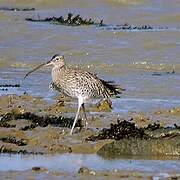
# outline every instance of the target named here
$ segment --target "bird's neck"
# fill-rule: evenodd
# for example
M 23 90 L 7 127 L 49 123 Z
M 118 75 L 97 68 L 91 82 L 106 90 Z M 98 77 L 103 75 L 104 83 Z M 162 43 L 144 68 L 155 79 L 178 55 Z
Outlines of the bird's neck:
M 66 66 L 65 62 L 62 62 L 54 64 L 54 67 L 52 68 L 58 68 L 59 69 L 67 67 Z
M 66 72 L 67 70 L 68 69 L 66 65 L 62 65 L 64 66 L 54 66 L 52 70 L 52 81 L 55 82 L 59 81 L 59 79 L 62 75 L 63 77 Z

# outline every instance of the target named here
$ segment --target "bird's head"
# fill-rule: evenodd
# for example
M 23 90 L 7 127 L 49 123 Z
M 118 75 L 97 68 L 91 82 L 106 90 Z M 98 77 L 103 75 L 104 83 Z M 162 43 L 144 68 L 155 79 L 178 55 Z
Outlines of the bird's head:
M 59 67 L 60 68 L 64 66 L 65 64 L 64 56 L 62 55 L 57 54 L 53 56 L 48 62 L 44 63 L 41 64 L 26 74 L 24 77 L 25 78 L 30 74 L 35 71 L 42 67 L 52 66 L 51 65 L 54 67 Z
M 65 65 L 65 63 L 64 56 L 62 55 L 57 54 L 55 55 L 51 58 L 51 60 L 44 64 L 44 66 L 48 66 L 53 65 L 55 67 L 61 67 Z

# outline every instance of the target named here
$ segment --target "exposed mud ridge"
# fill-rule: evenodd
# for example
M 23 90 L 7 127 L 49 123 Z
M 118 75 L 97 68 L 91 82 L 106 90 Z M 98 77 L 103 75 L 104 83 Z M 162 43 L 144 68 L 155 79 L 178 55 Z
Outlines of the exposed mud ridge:
M 28 126 L 21 128 L 21 130 L 29 130 L 34 128 L 38 126 L 42 127 L 46 127 L 46 126 L 50 125 L 58 127 L 72 127 L 74 119 L 72 118 L 67 118 L 60 116 L 59 117 L 53 116 L 47 116 L 49 115 L 44 116 L 40 116 L 30 112 L 19 113 L 11 112 L 12 113 L 8 113 L 2 116 L 1 121 L 2 124 L 12 120 L 18 120 L 23 119 L 28 120 L 33 123 L 32 124 Z M 82 127 L 81 120 L 80 120 L 76 123 L 76 127 Z
M 35 11 L 35 8 L 28 8 L 14 7 L 0 7 L 0 10 L 7 11 Z
M 142 156 L 146 159 L 153 159 L 180 159 L 180 135 L 176 135 L 176 136 L 171 135 L 171 136 L 164 138 L 159 138 L 145 139 L 135 138 L 127 139 L 123 139 L 109 143 L 106 144 L 98 150 L 97 154 L 102 157 L 106 159 L 115 158 L 119 158 L 123 156 L 129 156 L 142 157 Z
M 42 152 L 33 152 L 25 150 L 14 150 L 10 148 L 8 148 L 3 145 L 0 147 L 0 153 L 4 153 L 15 154 L 35 154 L 33 155 L 38 154 L 44 155 L 43 154 Z
M 103 26 L 103 21 L 102 19 L 99 23 L 92 20 L 91 18 L 87 19 L 82 18 L 79 14 L 74 16 L 72 13 L 68 13 L 67 18 L 63 17 L 64 16 L 56 17 L 48 17 L 44 19 L 41 19 L 39 16 L 38 19 L 28 18 L 24 19 L 27 21 L 38 22 L 48 22 L 59 25 L 77 26 L 84 25 L 94 25 Z
M 94 135 L 86 139 L 89 140 L 93 140 L 93 141 L 105 139 L 115 139 L 115 141 L 108 143 L 103 146 L 98 150 L 97 154 L 107 159 L 112 158 L 118 158 L 124 156 L 142 156 L 147 158 L 151 157 L 159 159 L 180 159 L 180 131 L 179 127 L 175 123 L 174 127 L 163 127 L 158 124 L 150 124 L 144 128 L 137 128 L 134 123 L 128 122 L 127 121 L 117 122 L 119 123 L 111 125 L 110 129 L 105 129 L 101 131 L 98 135 Z
M 149 124 L 147 127 L 141 128 L 136 127 L 135 123 L 124 120 L 124 121 L 119 122 L 121 121 L 117 120 L 117 124 L 111 124 L 109 129 L 102 129 L 102 131 L 100 131 L 98 135 L 93 135 L 85 139 L 91 141 L 93 141 L 107 139 L 112 139 L 116 140 L 132 138 L 151 139 L 156 138 L 173 137 L 177 135 L 180 135 L 180 131 L 179 126 L 178 127 L 175 123 L 174 127 L 163 127 L 156 123 L 152 124 Z M 134 120 L 132 119 L 130 119 L 130 121 Z

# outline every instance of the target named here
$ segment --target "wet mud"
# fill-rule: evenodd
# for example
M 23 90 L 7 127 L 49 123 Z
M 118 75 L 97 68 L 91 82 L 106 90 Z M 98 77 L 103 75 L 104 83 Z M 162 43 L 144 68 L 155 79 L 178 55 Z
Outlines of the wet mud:
M 0 149 L 1 153 L 45 154 L 62 153 L 97 153 L 102 156 L 113 157 L 127 155 L 137 155 L 148 154 L 148 156 L 164 156 L 168 155 L 173 156 L 180 157 L 180 148 L 179 144 L 180 128 L 178 123 L 171 127 L 166 127 L 160 124 L 144 118 L 142 121 L 147 121 L 145 126 L 143 122 L 141 124 L 142 119 L 137 120 L 137 116 L 133 118 L 125 120 L 125 118 L 117 121 L 118 117 L 115 115 L 111 116 L 110 121 L 102 123 L 100 119 L 103 118 L 103 115 L 93 115 L 92 119 L 89 119 L 89 123 L 88 127 L 85 127 L 85 122 L 79 118 L 73 136 L 68 135 L 73 123 L 74 117 L 71 113 L 75 112 L 76 108 L 69 105 L 61 101 L 51 104 L 41 98 L 37 98 L 27 95 L 19 96 L 15 95 L 0 96 L 1 101 L 0 116 Z M 103 108 L 103 102 L 100 108 L 97 104 L 92 107 L 88 107 L 95 112 L 106 112 L 106 108 Z M 179 109 L 177 107 L 176 109 L 167 111 L 170 112 L 174 112 L 173 115 L 179 113 Z M 168 113 L 162 110 L 158 112 L 154 112 L 154 114 L 161 114 Z M 104 102 L 104 106 L 107 107 L 107 102 Z M 108 128 L 104 128 L 104 126 L 111 126 Z
M 94 144 L 94 145 L 85 141 L 85 137 L 93 134 L 94 129 L 85 129 L 84 126 L 85 122 L 79 119 L 76 125 L 76 133 L 72 136 L 69 135 L 70 129 L 72 127 L 74 116 L 70 115 L 63 116 L 62 113 L 74 113 L 77 109 L 58 101 L 58 103 L 50 104 L 41 98 L 35 98 L 31 96 L 27 95 L 18 96 L 14 95 L 0 96 L 1 109 L 0 107 L 0 145 L 1 153 L 25 153 L 29 154 L 46 153 L 61 153 L 68 152 L 91 153 L 96 152 L 99 146 L 105 143 L 101 142 Z M 96 110 L 100 109 L 101 110 L 107 108 L 103 108 L 103 102 L 100 106 L 90 107 L 92 109 Z M 21 142 L 25 142 L 23 146 L 20 146 Z

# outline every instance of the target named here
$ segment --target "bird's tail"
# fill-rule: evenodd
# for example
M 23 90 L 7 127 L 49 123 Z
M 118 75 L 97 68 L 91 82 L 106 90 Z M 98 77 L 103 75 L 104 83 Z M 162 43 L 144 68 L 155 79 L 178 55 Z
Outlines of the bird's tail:
M 123 93 L 121 92 L 126 90 L 125 89 L 121 87 L 119 86 L 121 85 L 118 85 L 114 84 L 114 81 L 107 81 L 100 79 L 103 84 L 106 88 L 106 90 L 110 96 L 121 94 Z

